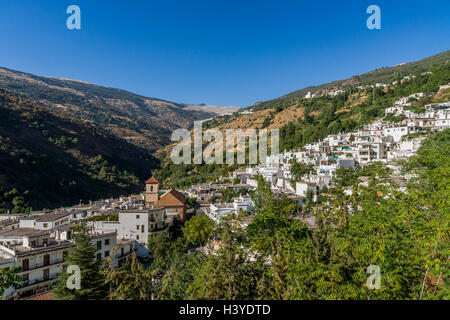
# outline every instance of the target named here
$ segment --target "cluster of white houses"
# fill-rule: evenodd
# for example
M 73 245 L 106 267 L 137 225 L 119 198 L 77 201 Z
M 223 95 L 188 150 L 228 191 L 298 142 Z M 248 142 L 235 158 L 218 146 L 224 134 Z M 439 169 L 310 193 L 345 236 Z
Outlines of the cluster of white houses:
M 19 275 L 24 279 L 18 289 L 10 288 L 3 294 L 9 298 L 18 298 L 46 291 L 57 281 L 57 276 L 62 272 L 69 249 L 75 245 L 74 236 L 74 229 L 82 220 L 86 220 L 90 231 L 91 243 L 96 249 L 95 259 L 100 260 L 111 258 L 112 266 L 117 268 L 130 259 L 130 255 L 134 252 L 139 256 L 148 254 L 146 249 L 149 237 L 159 233 L 170 235 L 170 228 L 175 220 L 184 221 L 186 214 L 185 199 L 183 194 L 173 189 L 166 192 L 159 192 L 159 184 L 156 179 L 152 178 L 146 181 L 146 195 L 131 196 L 126 198 L 101 200 L 87 205 L 81 205 L 52 212 L 32 212 L 28 214 L 12 214 L 0 215 L 0 269 L 19 268 Z M 110 217 L 116 217 L 112 222 Z
M 267 157 L 265 165 L 254 166 L 234 171 L 230 176 L 231 180 L 239 180 L 241 184 L 203 184 L 194 186 L 185 191 L 191 196 L 205 202 L 221 194 L 221 190 L 236 187 L 240 189 L 253 189 L 257 187 L 256 176 L 260 175 L 270 183 L 272 191 L 285 194 L 298 204 L 305 203 L 309 193 L 315 199 L 323 188 L 328 188 L 337 170 L 342 167 L 349 169 L 354 169 L 359 166 L 365 166 L 373 162 L 383 162 L 397 173 L 399 168 L 394 160 L 407 158 L 415 154 L 428 133 L 434 131 L 439 131 L 450 127 L 450 102 L 428 105 L 420 109 L 411 109 L 410 98 L 423 98 L 427 94 L 419 93 L 396 101 L 394 107 L 386 109 L 386 115 L 401 116 L 397 123 L 380 120 L 367 125 L 355 132 L 330 135 L 321 141 L 309 144 L 298 150 Z M 242 196 L 229 202 L 215 202 L 204 206 L 203 210 L 211 219 L 218 221 L 222 216 L 240 211 L 237 204 L 243 200 Z M 293 160 L 299 162 L 313 165 L 312 173 L 303 176 L 301 181 L 292 184 L 291 168 Z M 251 212 L 253 203 L 248 199 L 243 210 Z

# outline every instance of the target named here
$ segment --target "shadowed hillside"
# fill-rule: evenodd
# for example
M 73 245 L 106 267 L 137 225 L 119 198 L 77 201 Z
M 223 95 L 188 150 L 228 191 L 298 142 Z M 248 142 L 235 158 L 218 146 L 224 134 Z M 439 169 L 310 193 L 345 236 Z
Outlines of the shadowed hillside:
M 170 142 L 170 135 L 173 130 L 179 128 L 190 128 L 195 120 L 200 120 L 212 117 L 216 114 L 195 110 L 189 110 L 183 105 L 154 98 L 149 98 L 134 94 L 123 90 L 105 87 L 81 81 L 43 77 L 33 75 L 4 68 L 0 68 L 0 87 L 10 93 L 27 99 L 37 104 L 83 120 L 88 120 L 94 122 L 98 125 L 107 128 L 120 137 L 124 138 L 137 145 L 152 151 L 156 150 Z
M 160 163 L 144 149 L 135 146 L 88 122 L 55 114 L 50 109 L 39 106 L 22 98 L 14 96 L 4 91 L 0 91 L 0 212 L 10 209 L 14 212 L 21 212 L 31 207 L 35 209 L 50 208 L 62 205 L 73 205 L 81 200 L 85 201 L 137 192 L 143 188 L 143 182 L 150 174 L 152 170 Z

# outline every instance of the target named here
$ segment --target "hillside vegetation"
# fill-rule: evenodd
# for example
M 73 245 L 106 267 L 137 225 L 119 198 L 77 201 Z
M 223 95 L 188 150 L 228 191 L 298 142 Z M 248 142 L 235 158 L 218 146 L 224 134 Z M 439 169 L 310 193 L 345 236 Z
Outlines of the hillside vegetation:
M 194 120 L 211 118 L 215 114 L 196 110 L 189 110 L 183 105 L 154 98 L 149 98 L 134 94 L 123 90 L 105 87 L 81 81 L 73 80 L 42 77 L 7 69 L 0 67 L 0 87 L 12 94 L 25 98 L 41 106 L 50 108 L 69 116 L 91 121 L 111 131 L 116 135 L 148 150 L 153 151 L 169 143 L 171 132 L 177 128 L 190 128 Z
M 285 195 L 277 195 L 271 192 L 270 184 L 260 176 L 258 188 L 250 194 L 255 204 L 256 213 L 251 220 L 243 214 L 225 216 L 218 225 L 205 215 L 197 214 L 182 229 L 184 237 L 175 240 L 159 235 L 149 240 L 149 249 L 155 259 L 147 270 L 126 266 L 127 272 L 110 272 L 107 280 L 112 286 L 111 299 L 138 299 L 181 300 L 185 299 L 228 300 L 446 300 L 450 299 L 449 236 L 449 206 L 448 191 L 450 168 L 450 129 L 428 136 L 416 155 L 404 163 L 403 169 L 416 177 L 408 182 L 406 190 L 400 190 L 389 169 L 377 163 L 355 171 L 346 169 L 339 171 L 328 192 L 322 193 L 317 202 L 299 207 Z M 309 228 L 301 219 L 303 212 L 315 216 L 316 228 Z M 191 243 L 204 245 L 203 250 L 188 250 Z M 352 190 L 351 194 L 344 191 L 341 180 Z M 131 278 L 142 280 L 128 285 Z M 156 275 L 161 281 L 152 282 Z
M 302 98 L 309 92 L 317 94 L 323 93 L 335 89 L 342 89 L 370 85 L 377 83 L 390 83 L 405 76 L 412 75 L 416 75 L 429 71 L 434 67 L 447 64 L 450 59 L 450 50 L 414 62 L 406 63 L 391 67 L 380 68 L 361 75 L 357 75 L 347 79 L 335 81 L 317 86 L 312 86 L 295 91 L 281 97 L 271 100 L 257 103 L 254 107 L 257 109 L 262 109 L 274 107 L 275 105 L 292 104 L 297 98 Z
M 336 134 L 340 132 L 351 132 L 368 123 L 385 116 L 385 109 L 392 106 L 395 100 L 419 92 L 431 93 L 429 97 L 412 102 L 414 108 L 421 109 L 425 104 L 450 101 L 450 93 L 448 89 L 439 90 L 439 86 L 450 83 L 450 50 L 442 54 L 413 63 L 372 72 L 358 77 L 359 81 L 348 87 L 340 87 L 334 84 L 345 85 L 349 83 L 353 83 L 350 79 L 334 82 L 333 88 L 343 90 L 343 93 L 333 97 L 326 94 L 308 100 L 303 97 L 293 98 L 289 95 L 266 103 L 258 104 L 251 108 L 253 114 L 244 114 L 237 112 L 230 116 L 217 117 L 204 123 L 203 130 L 212 128 L 222 130 L 224 134 L 226 129 L 280 129 L 280 151 L 297 149 L 308 143 L 321 140 L 330 134 Z M 156 171 L 158 178 L 166 184 L 182 187 L 196 183 L 212 181 L 232 170 L 236 169 L 237 165 L 211 165 L 207 166 L 195 165 L 176 166 L 170 162 L 169 155 L 172 146 L 159 150 L 159 158 L 164 159 L 161 169 Z M 387 87 L 382 87 L 359 89 L 354 85 L 374 80 L 383 80 L 391 85 Z M 401 81 L 404 77 L 410 75 L 414 76 L 407 80 Z M 321 86 L 331 88 L 331 84 Z M 374 78 L 376 74 L 383 78 Z M 397 81 L 394 86 L 390 83 Z
M 1 90 L 0 91 L 0 213 L 9 210 L 13 212 L 22 212 L 32 209 L 52 208 L 64 205 L 72 205 L 81 201 L 92 200 L 140 191 L 143 187 L 143 182 L 160 163 L 144 149 L 135 146 L 103 129 L 88 122 L 67 117 Z

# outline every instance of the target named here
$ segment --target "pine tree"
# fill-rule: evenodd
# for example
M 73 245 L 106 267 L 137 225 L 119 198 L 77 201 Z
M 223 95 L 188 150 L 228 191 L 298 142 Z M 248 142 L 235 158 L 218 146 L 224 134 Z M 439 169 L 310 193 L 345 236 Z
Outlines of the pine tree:
M 102 263 L 96 259 L 96 248 L 90 243 L 91 239 L 85 222 L 84 221 L 75 233 L 75 242 L 76 246 L 70 249 L 64 270 L 59 277 L 57 286 L 54 288 L 53 292 L 59 300 L 96 300 L 107 299 L 108 291 L 105 277 L 102 272 Z M 67 288 L 67 280 L 72 274 L 67 273 L 67 267 L 73 265 L 80 267 L 81 274 L 81 289 L 71 289 Z

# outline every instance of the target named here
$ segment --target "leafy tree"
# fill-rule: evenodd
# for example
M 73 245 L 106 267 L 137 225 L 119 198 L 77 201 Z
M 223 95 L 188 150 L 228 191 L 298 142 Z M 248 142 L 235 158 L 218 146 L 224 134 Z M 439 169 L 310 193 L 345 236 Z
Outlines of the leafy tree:
M 206 260 L 196 271 L 196 276 L 194 280 L 188 288 L 188 297 L 191 299 L 206 299 L 211 300 L 226 299 L 230 300 L 245 299 L 250 299 L 257 295 L 257 283 L 260 276 L 263 265 L 260 260 L 254 261 L 250 261 L 250 253 L 245 245 L 245 232 L 240 222 L 232 215 L 223 218 L 217 233 L 221 240 L 214 253 L 208 254 Z
M 307 175 L 312 174 L 315 170 L 315 168 L 313 164 L 305 163 L 301 162 L 297 162 L 295 158 L 290 160 L 291 166 L 290 170 L 292 177 L 291 181 L 291 185 L 294 189 L 295 187 L 297 182 L 301 181 L 305 175 Z
M 194 207 L 197 202 L 197 198 L 195 197 L 187 197 L 186 200 L 186 204 L 190 206 L 190 207 Z
M 202 213 L 198 213 L 197 215 L 193 216 L 190 220 L 186 222 L 182 229 L 183 234 L 187 241 L 194 244 L 197 243 L 203 244 L 213 235 L 214 229 L 214 223 L 206 214 Z
M 18 270 L 17 268 L 13 268 L 8 270 L 4 269 L 0 269 L 0 297 L 2 297 L 4 293 L 9 287 L 18 288 L 22 279 L 21 277 L 17 275 Z
M 145 270 L 136 258 L 136 256 L 133 252 L 130 262 L 117 269 L 113 268 L 110 257 L 108 260 L 108 268 L 106 271 L 106 280 L 110 287 L 110 292 L 109 296 L 110 300 L 152 300 L 153 294 L 153 275 L 151 270 Z

